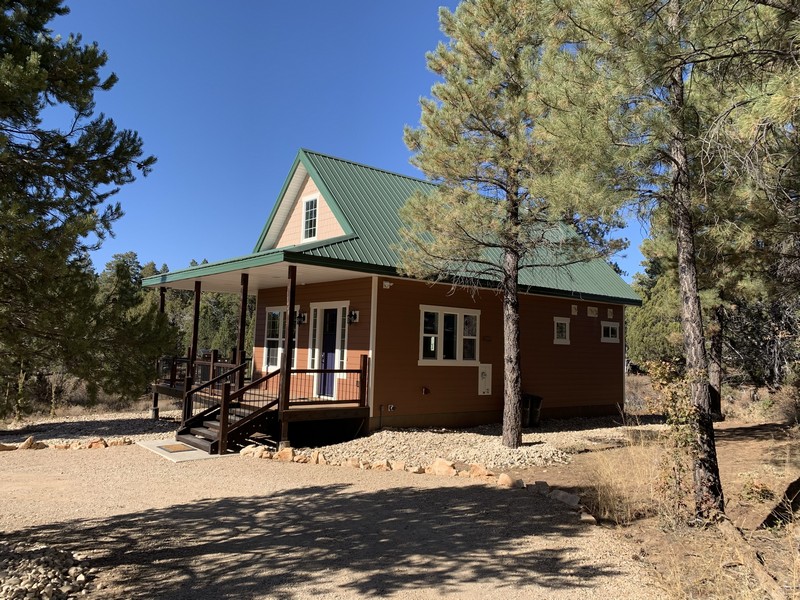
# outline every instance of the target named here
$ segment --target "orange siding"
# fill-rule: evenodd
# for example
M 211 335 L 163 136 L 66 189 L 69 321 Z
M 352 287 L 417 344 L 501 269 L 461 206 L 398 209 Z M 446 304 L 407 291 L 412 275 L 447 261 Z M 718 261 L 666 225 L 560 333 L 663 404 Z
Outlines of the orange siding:
M 308 369 L 309 346 L 311 325 L 310 303 L 337 302 L 343 306 L 349 304 L 349 310 L 360 311 L 359 323 L 347 324 L 346 357 L 346 369 L 358 369 L 360 365 L 360 355 L 369 353 L 370 318 L 371 304 L 371 278 L 361 278 L 349 280 L 301 286 L 296 287 L 296 304 L 302 312 L 308 315 L 307 322 L 297 326 L 297 348 L 296 369 Z M 263 363 L 263 351 L 266 321 L 266 307 L 286 305 L 286 288 L 259 289 L 257 299 L 255 366 L 260 376 Z
M 303 201 L 308 198 L 316 196 L 318 200 L 317 205 L 317 231 L 316 240 L 327 239 L 343 235 L 344 231 L 314 182 L 307 177 L 294 205 L 290 216 L 287 220 L 275 247 L 280 248 L 302 243 L 303 207 Z
M 373 419 L 372 426 L 437 424 L 446 425 L 463 425 L 500 420 L 503 392 L 503 340 L 501 301 L 497 294 L 484 290 L 474 298 L 465 290 L 452 291 L 450 287 L 396 279 L 386 279 L 393 285 L 385 289 L 380 278 L 378 292 Z M 520 303 L 523 391 L 544 397 L 543 414 L 553 416 L 612 413 L 623 398 L 623 344 L 601 343 L 601 321 L 618 321 L 622 337 L 622 306 L 534 296 L 523 296 Z M 492 396 L 478 396 L 478 368 L 474 366 L 418 366 L 420 339 L 420 304 L 480 310 L 480 362 L 492 364 Z M 570 345 L 554 345 L 553 340 L 553 316 L 570 317 Z M 586 317 L 587 306 L 598 307 L 598 317 Z M 573 303 L 578 307 L 578 315 L 571 315 Z M 614 318 L 607 318 L 607 309 L 614 311 Z M 389 404 L 396 410 L 388 411 Z

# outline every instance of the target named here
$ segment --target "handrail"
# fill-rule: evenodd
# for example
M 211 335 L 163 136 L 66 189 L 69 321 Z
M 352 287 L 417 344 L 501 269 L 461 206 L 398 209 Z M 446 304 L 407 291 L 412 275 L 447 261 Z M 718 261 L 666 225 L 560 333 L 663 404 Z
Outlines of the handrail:
M 255 380 L 231 394 L 230 398 L 232 401 L 241 398 L 246 392 L 259 385 L 276 376 L 280 375 L 280 369 L 278 369 L 259 378 L 260 379 Z
M 211 385 L 218 384 L 221 380 L 246 367 L 248 363 L 245 362 L 230 370 L 224 372 L 210 380 L 196 387 L 191 389 L 186 392 L 188 394 L 193 394 Z M 221 363 L 215 363 L 219 366 L 225 366 Z

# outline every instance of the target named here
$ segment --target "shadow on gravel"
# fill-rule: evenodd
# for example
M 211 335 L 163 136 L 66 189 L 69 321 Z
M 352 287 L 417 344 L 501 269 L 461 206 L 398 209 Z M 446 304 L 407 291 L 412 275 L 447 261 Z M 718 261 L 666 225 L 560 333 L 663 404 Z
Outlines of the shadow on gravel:
M 113 571 L 112 579 L 126 587 L 116 595 L 101 589 L 96 597 L 190 599 L 274 597 L 288 599 L 327 594 L 377 597 L 399 592 L 435 591 L 459 595 L 464 583 L 484 583 L 498 596 L 534 582 L 545 589 L 591 589 L 594 579 L 619 574 L 596 558 L 591 566 L 573 559 L 583 540 L 569 538 L 585 528 L 565 507 L 526 491 L 509 491 L 480 486 L 434 489 L 397 488 L 367 493 L 348 492 L 349 485 L 299 488 L 268 496 L 207 500 L 89 522 L 67 522 L 17 531 L 11 536 L 29 543 L 39 541 L 89 555 L 88 566 Z
M 37 440 L 46 442 L 51 439 L 73 438 L 94 436 L 99 437 L 121 437 L 127 435 L 138 435 L 160 431 L 167 432 L 177 430 L 179 423 L 173 419 L 160 419 L 156 422 L 144 416 L 140 418 L 83 420 L 47 422 L 43 422 L 17 429 L 0 430 L 0 442 L 8 444 L 20 443 L 32 435 Z

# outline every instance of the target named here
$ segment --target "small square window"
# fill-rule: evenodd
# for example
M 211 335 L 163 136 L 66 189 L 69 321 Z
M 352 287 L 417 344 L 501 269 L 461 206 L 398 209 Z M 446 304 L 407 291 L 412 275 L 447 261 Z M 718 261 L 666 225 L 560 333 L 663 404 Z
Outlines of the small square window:
M 601 324 L 601 341 L 607 343 L 619 343 L 619 322 L 613 322 L 603 321 Z
M 570 318 L 554 317 L 554 337 L 553 344 L 567 345 L 570 344 Z
M 597 317 L 598 315 L 598 308 L 596 307 L 587 307 L 587 316 L 590 317 Z

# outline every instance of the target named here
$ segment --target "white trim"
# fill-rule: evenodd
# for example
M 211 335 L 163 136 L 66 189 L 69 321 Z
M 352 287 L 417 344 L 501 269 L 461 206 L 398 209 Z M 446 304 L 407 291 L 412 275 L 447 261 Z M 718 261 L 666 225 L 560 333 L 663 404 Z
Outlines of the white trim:
M 263 344 L 262 373 L 269 373 L 278 370 L 282 363 L 282 359 L 285 337 L 286 315 L 287 311 L 285 306 L 264 306 L 265 318 L 265 324 Z M 271 366 L 267 364 L 267 350 L 268 318 L 266 315 L 271 312 L 275 312 L 280 314 L 278 345 L 277 365 Z M 295 346 L 292 358 L 292 368 L 296 368 L 297 351 L 297 347 Z M 299 305 L 295 305 L 295 313 L 299 312 Z M 297 332 L 295 329 L 295 336 L 297 339 Z
M 476 366 L 480 364 L 480 310 L 455 307 L 428 305 L 419 305 L 420 317 L 418 345 L 418 366 Z M 441 357 L 443 343 L 439 343 L 436 348 L 436 358 L 423 358 L 422 351 L 423 340 L 426 335 L 424 331 L 424 314 L 427 312 L 439 314 L 437 330 L 442 332 L 443 324 L 443 315 L 448 314 L 456 315 L 456 359 L 445 359 Z M 477 318 L 475 342 L 475 358 L 470 360 L 463 359 L 463 326 L 464 316 L 473 316 Z M 442 338 L 443 333 L 436 333 L 437 338 Z
M 370 416 L 373 416 L 374 384 L 375 362 L 375 348 L 377 329 L 377 315 L 378 277 L 373 274 L 371 284 L 370 322 L 369 349 L 368 348 L 369 366 L 369 371 L 367 395 L 368 395 L 368 405 L 370 409 Z
M 570 345 L 570 318 L 566 317 L 553 317 L 553 344 L 560 345 Z M 557 337 L 557 324 L 566 324 L 566 339 L 560 338 Z
M 601 342 L 606 343 L 620 343 L 620 323 L 615 321 L 616 322 L 606 321 L 601 321 Z M 606 327 L 613 328 L 616 330 L 616 336 L 606 336 L 604 331 Z
M 342 346 L 340 325 L 343 311 L 346 319 L 346 315 L 349 310 L 349 300 L 334 302 L 324 302 L 310 303 L 309 308 L 310 319 L 309 324 L 309 348 L 308 369 L 320 369 L 323 320 L 322 316 L 325 309 L 336 309 L 336 343 L 334 357 L 334 370 L 338 367 L 342 358 L 346 368 L 347 348 Z M 335 398 L 339 379 L 347 375 L 334 377 L 334 389 L 331 397 Z M 315 342 L 316 356 L 312 362 L 311 351 L 312 338 Z M 315 394 L 318 387 L 318 374 L 314 374 L 313 388 Z M 318 310 L 316 328 L 314 327 L 313 316 L 314 310 Z

